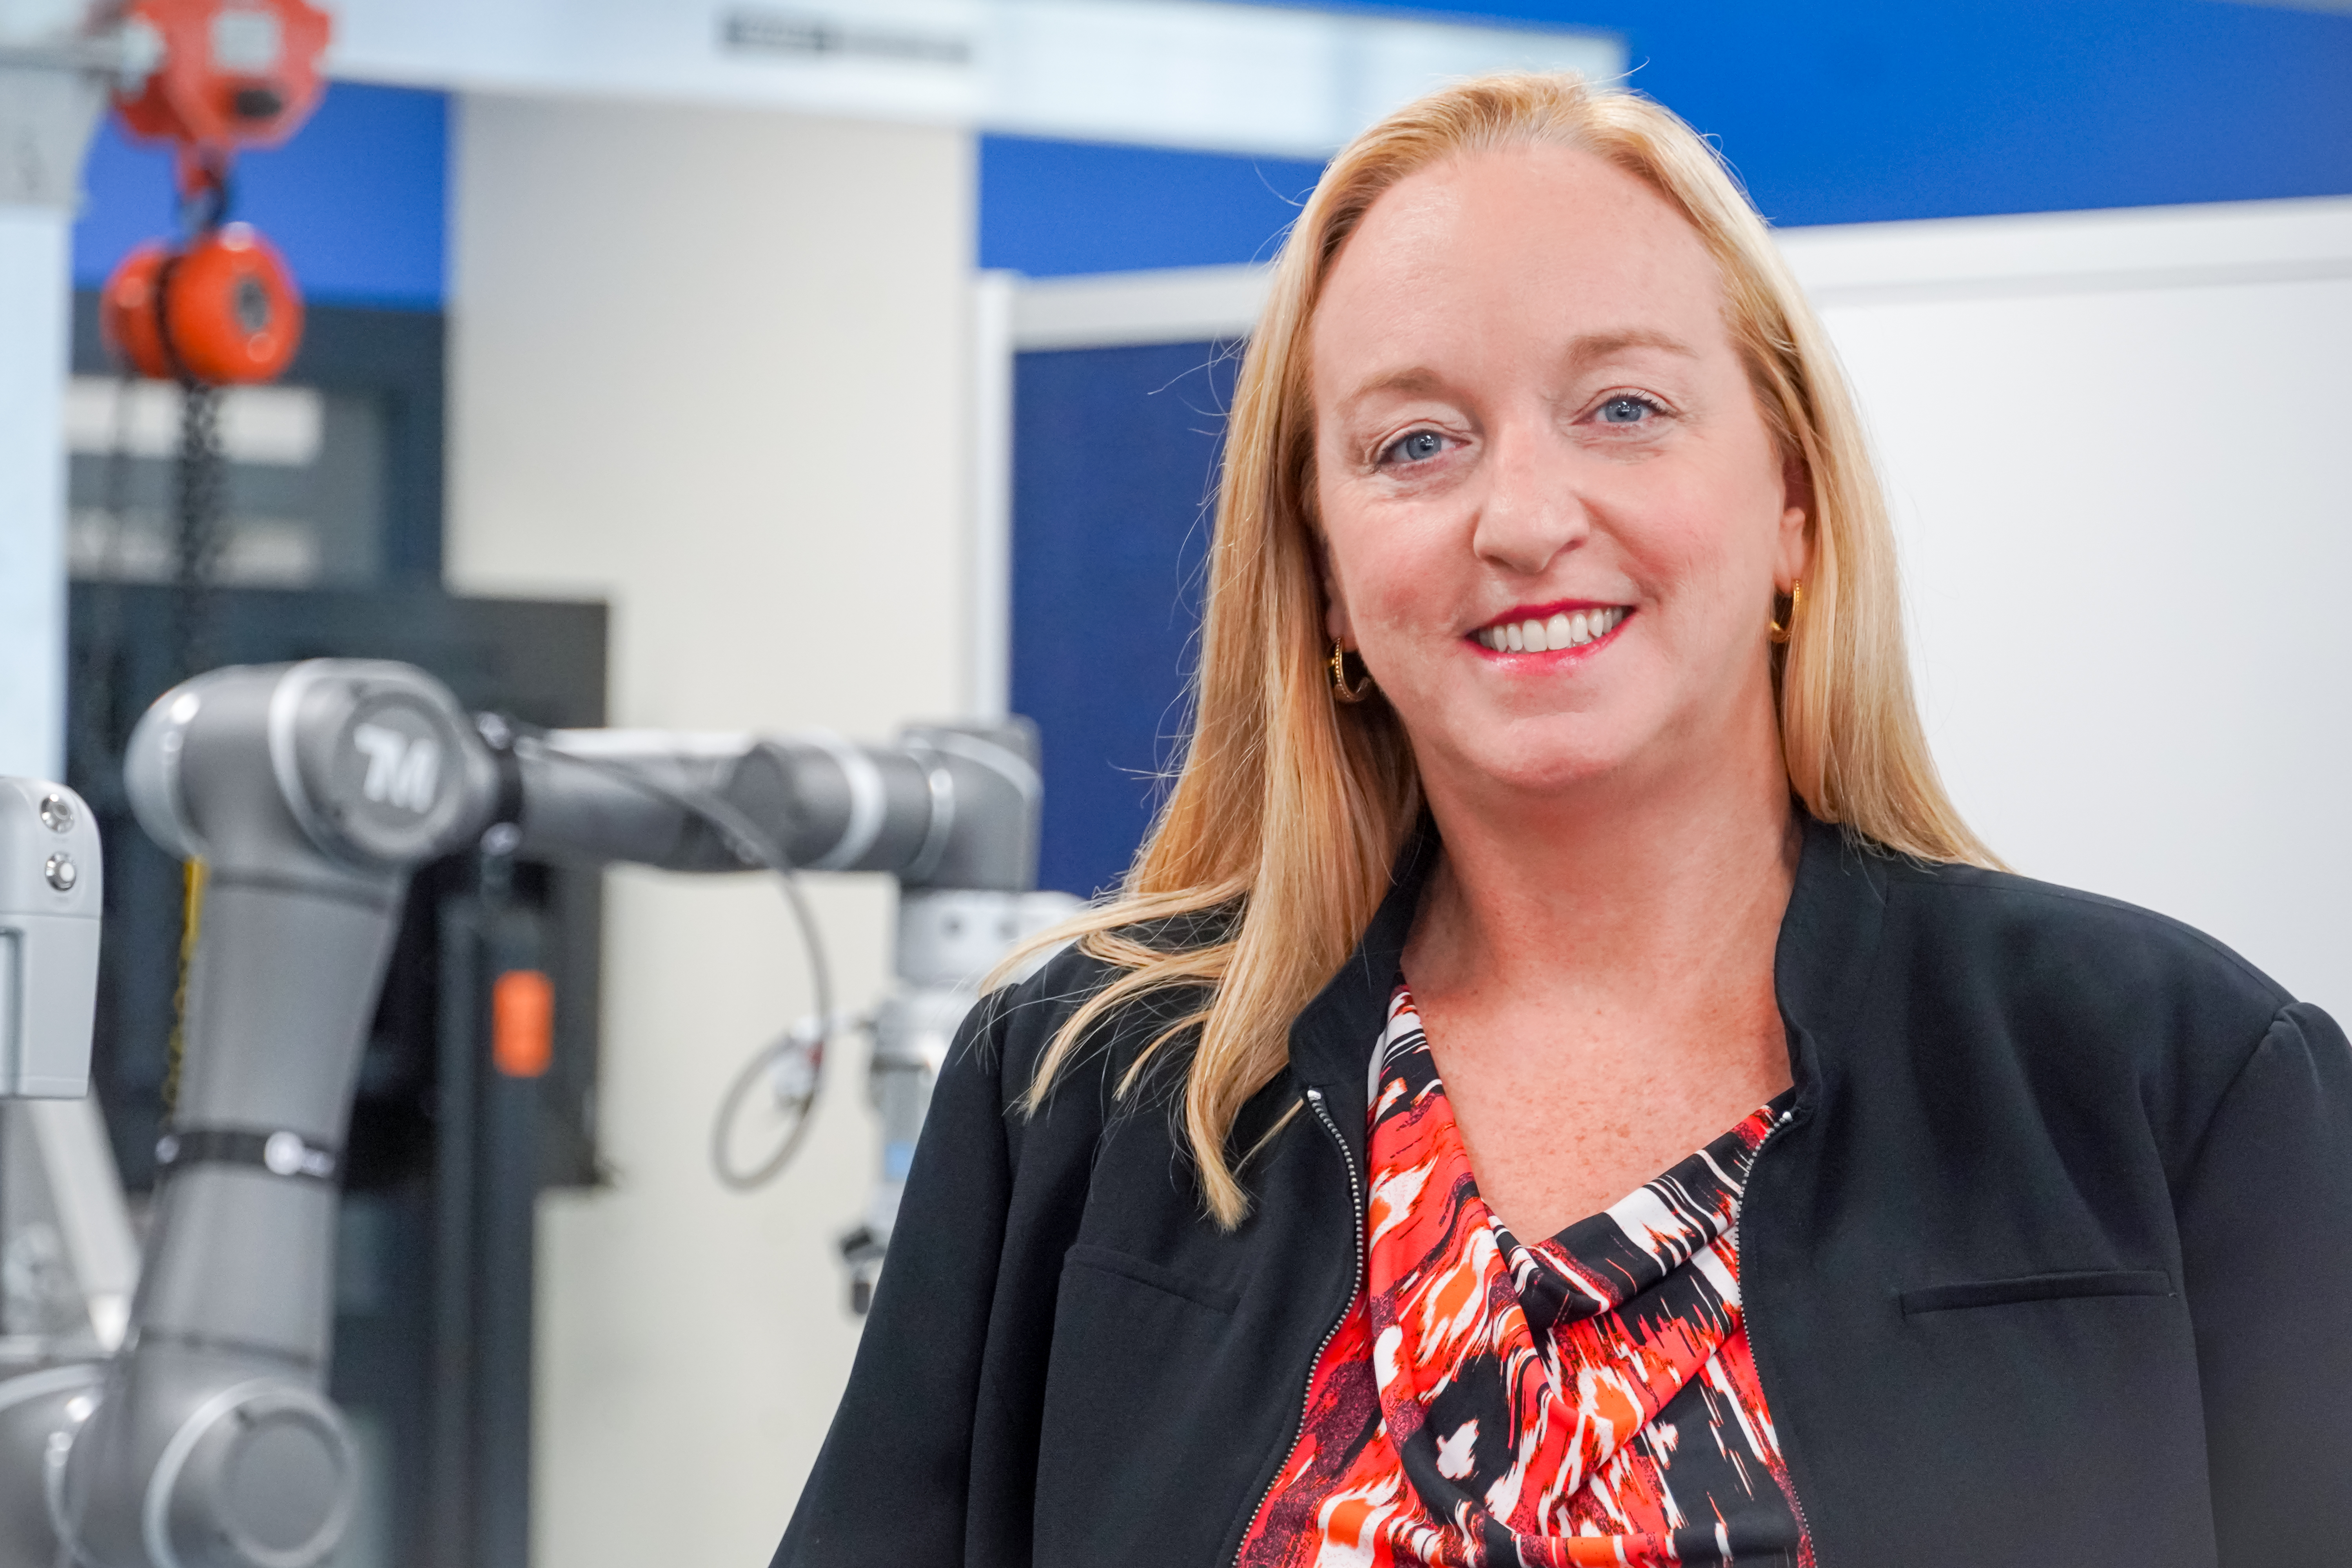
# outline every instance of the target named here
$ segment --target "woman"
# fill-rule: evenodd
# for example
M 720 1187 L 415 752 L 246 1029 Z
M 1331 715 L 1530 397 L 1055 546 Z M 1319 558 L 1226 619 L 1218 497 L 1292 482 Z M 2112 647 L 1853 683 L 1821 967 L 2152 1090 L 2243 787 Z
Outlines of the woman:
M 778 1557 L 779 1563 L 1324 1563 L 2336 1564 L 2352 1529 L 2352 1053 L 2334 1024 L 2199 933 L 2138 910 L 2007 875 L 1958 818 L 1927 757 L 1906 679 L 1889 526 L 1833 357 L 1759 221 L 1702 142 L 1662 109 L 1561 78 L 1515 75 L 1465 83 L 1398 112 L 1337 158 L 1291 234 L 1235 396 L 1190 752 L 1122 895 L 1086 917 L 1074 948 L 976 1013 L 940 1081 L 852 1384 Z

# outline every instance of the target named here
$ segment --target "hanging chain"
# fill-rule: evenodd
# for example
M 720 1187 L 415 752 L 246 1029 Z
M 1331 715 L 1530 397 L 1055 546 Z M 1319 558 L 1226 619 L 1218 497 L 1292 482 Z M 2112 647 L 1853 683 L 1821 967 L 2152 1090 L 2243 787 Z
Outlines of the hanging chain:
M 174 681 L 187 679 L 217 664 L 213 587 L 226 541 L 227 479 L 219 432 L 221 387 L 196 381 L 181 372 L 182 416 L 174 479 L 173 609 Z M 186 244 L 217 229 L 229 217 L 234 192 L 225 155 L 198 153 L 192 183 L 184 187 L 178 216 Z M 179 257 L 173 256 L 157 280 L 159 310 Z M 166 350 L 175 368 L 179 361 L 166 331 Z
M 212 586 L 226 542 L 226 477 L 219 434 L 219 387 L 184 382 L 182 423 L 175 471 L 173 605 L 175 679 L 184 679 L 208 668 L 215 660 Z

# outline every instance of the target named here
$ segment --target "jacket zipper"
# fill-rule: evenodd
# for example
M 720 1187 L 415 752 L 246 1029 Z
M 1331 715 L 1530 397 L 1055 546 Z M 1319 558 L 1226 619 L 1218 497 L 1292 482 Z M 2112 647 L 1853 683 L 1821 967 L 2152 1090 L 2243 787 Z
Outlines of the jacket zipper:
M 1349 1290 L 1340 1312 L 1325 1333 L 1309 1363 L 1305 1391 L 1300 1394 L 1298 1417 L 1282 1460 L 1244 1523 L 1242 1538 L 1236 1544 L 1233 1560 L 1237 1568 L 1247 1544 L 1249 1533 L 1293 1458 L 1303 1437 L 1317 1370 L 1326 1351 L 1344 1325 L 1361 1289 L 1365 1270 L 1366 1222 L 1362 1184 L 1357 1164 L 1339 1126 L 1329 1114 L 1321 1089 L 1310 1087 L 1304 1092 L 1311 1111 L 1339 1152 L 1348 1173 L 1351 1209 L 1354 1215 L 1353 1237 L 1354 1271 Z
M 1792 1126 L 1796 1119 L 1796 1109 L 1792 1106 L 1789 1113 L 1776 1121 L 1759 1145 L 1750 1160 L 1747 1181 L 1743 1187 L 1743 1209 L 1745 1191 L 1752 1185 L 1755 1173 L 1764 1155 L 1786 1130 Z M 1814 1568 L 1821 1568 L 1819 1553 L 1802 1502 L 1792 1479 L 1788 1488 L 1788 1495 L 1800 1527 L 1801 1542 L 1814 1547 Z M 1744 1287 L 1741 1291 L 1744 1323 L 1748 1326 L 1752 1357 L 1754 1309 Z M 1742 1269 L 1744 1278 L 1747 1265 L 1743 1259 Z M 1745 1227 L 1746 1217 L 1743 1213 L 1741 1223 Z M 1768 1410 L 1770 1403 L 1768 1394 L 1766 1400 Z

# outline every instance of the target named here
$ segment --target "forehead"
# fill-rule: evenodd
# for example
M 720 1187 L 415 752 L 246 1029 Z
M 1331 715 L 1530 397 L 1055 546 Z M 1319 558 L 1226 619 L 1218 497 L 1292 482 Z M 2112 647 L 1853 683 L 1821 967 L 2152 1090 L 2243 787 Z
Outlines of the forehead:
M 1642 180 L 1580 149 L 1538 145 L 1485 151 L 1458 157 L 1411 175 L 1377 198 L 1344 247 L 1325 286 L 1311 328 L 1316 385 L 1329 391 L 1328 374 L 1349 382 L 1403 361 L 1461 360 L 1481 342 L 1536 349 L 1584 336 L 1658 333 L 1706 350 L 1731 351 L 1719 273 L 1697 231 L 1664 196 Z

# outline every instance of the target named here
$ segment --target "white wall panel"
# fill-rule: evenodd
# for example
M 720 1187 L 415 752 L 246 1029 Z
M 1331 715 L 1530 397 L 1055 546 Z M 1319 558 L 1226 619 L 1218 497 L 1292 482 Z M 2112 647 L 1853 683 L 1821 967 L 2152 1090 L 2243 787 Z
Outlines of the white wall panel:
M 731 111 L 475 98 L 462 102 L 457 155 L 448 576 L 460 591 L 601 595 L 613 604 L 612 719 L 629 725 L 740 730 L 824 725 L 864 737 L 959 709 L 971 155 L 962 134 Z M 810 1142 L 776 1184 L 749 1198 L 721 1191 L 705 1163 L 711 1110 L 743 1057 L 810 1003 L 778 895 L 764 882 L 619 873 L 609 887 L 602 1127 L 613 1186 L 544 1202 L 539 1264 L 535 1560 L 569 1568 L 761 1563 L 773 1549 L 836 1401 L 856 1342 L 833 1244 L 858 1218 L 877 1158 L 859 1050 L 842 1048 Z M 877 881 L 814 880 L 843 1005 L 877 998 L 887 969 L 889 889 Z
M 1993 847 L 2026 873 L 2146 904 L 2209 931 L 2302 995 L 2352 1011 L 2352 203 L 2325 201 L 1798 231 L 1784 245 L 1822 308 L 1869 417 L 1902 534 L 1914 647 L 1930 736 L 1958 804 Z

